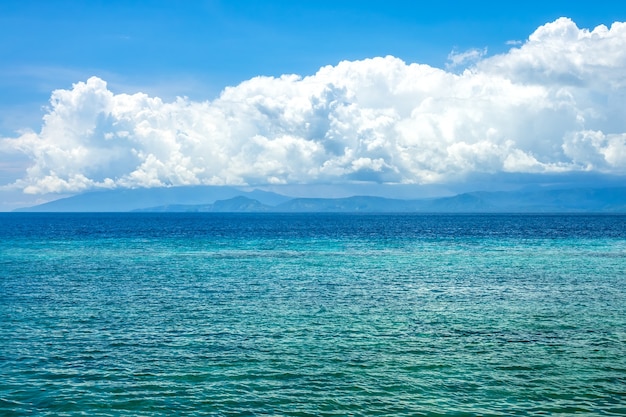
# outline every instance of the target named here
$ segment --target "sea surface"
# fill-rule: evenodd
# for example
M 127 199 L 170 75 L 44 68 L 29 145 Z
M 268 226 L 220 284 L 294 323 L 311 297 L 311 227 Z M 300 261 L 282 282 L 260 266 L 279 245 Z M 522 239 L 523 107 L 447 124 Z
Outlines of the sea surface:
M 626 415 L 626 215 L 390 215 L 298 214 L 36 214 L 0 213 L 0 416 L 136 416 L 383 416 Z

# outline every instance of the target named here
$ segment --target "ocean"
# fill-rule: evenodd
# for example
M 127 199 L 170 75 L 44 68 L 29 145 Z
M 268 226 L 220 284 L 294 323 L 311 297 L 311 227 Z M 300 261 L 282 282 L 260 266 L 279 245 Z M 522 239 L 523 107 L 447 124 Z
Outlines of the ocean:
M 138 213 L 120 214 L 42 214 L 0 213 L 0 416 L 166 416 L 383 416 L 626 415 L 626 215 L 431 215 Z

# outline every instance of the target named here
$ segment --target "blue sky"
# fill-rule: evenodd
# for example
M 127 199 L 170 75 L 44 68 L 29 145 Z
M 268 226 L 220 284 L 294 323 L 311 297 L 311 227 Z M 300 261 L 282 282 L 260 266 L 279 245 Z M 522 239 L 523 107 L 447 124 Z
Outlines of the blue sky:
M 336 67 L 342 61 L 357 63 L 377 57 L 393 56 L 405 64 L 424 64 L 454 75 L 474 66 L 484 73 L 494 74 L 494 63 L 480 63 L 524 45 L 538 28 L 566 16 L 581 30 L 626 20 L 626 2 L 614 2 L 528 1 L 519 6 L 507 3 L 443 1 L 425 3 L 392 1 L 228 1 L 10 1 L 0 3 L 0 137 L 9 144 L 0 149 L 0 185 L 4 185 L 5 209 L 21 204 L 15 196 L 30 185 L 38 199 L 101 187 L 107 177 L 118 186 L 182 185 L 189 176 L 174 177 L 166 172 L 156 179 L 131 181 L 129 176 L 138 170 L 112 170 L 111 175 L 75 169 L 59 175 L 61 167 L 41 161 L 54 159 L 50 154 L 45 158 L 22 136 L 27 128 L 52 142 L 56 139 L 42 136 L 46 123 L 42 118 L 52 112 L 49 101 L 54 90 L 77 91 L 72 85 L 96 77 L 107 85 L 90 84 L 92 90 L 103 89 L 114 95 L 142 93 L 172 103 L 179 96 L 187 97 L 191 104 L 217 100 L 225 88 L 237 86 L 257 76 L 278 77 L 286 73 L 312 77 L 324 66 Z M 207 176 L 194 174 L 191 182 L 249 184 L 360 183 L 446 184 L 466 182 L 465 178 L 500 172 L 496 169 L 468 169 L 466 175 L 447 177 L 442 170 L 428 168 L 431 173 L 421 175 L 425 168 L 411 164 L 416 180 L 392 162 L 400 156 L 376 152 L 353 156 L 349 163 L 354 172 L 346 172 L 346 161 L 321 175 L 317 169 L 314 181 L 288 170 L 227 173 L 223 170 Z M 602 132 L 605 149 L 613 149 L 613 165 L 620 165 L 621 139 L 623 128 L 610 121 L 606 126 L 587 118 L 578 142 L 587 140 L 586 132 Z M 511 145 L 508 157 L 535 156 L 551 176 L 570 160 L 540 154 L 547 149 Z M 275 137 L 256 126 L 236 139 L 243 141 L 246 135 L 266 138 L 271 144 L 287 146 L 284 137 L 299 136 L 292 128 Z M 83 175 L 90 179 L 81 186 L 45 187 L 33 183 L 50 177 L 52 172 L 69 185 L 71 176 Z M 121 159 L 135 168 L 160 151 L 128 145 L 138 160 Z M 397 61 L 356 66 L 348 71 L 383 71 L 377 65 L 402 68 Z M 338 70 L 323 80 L 338 88 L 350 88 L 333 78 L 347 74 Z M 597 174 L 623 175 L 619 169 L 594 169 L 589 161 L 587 169 Z M 272 87 L 247 87 L 251 94 L 272 96 Z M 246 159 L 241 164 L 280 164 L 275 154 L 260 162 Z M 509 168 L 506 175 L 541 173 L 535 168 L 524 171 Z M 589 87 L 585 97 L 607 93 L 600 87 Z M 557 133 L 561 138 L 578 134 L 570 127 Z M 403 108 L 390 104 L 397 114 L 388 117 L 403 119 Z M 536 114 L 538 123 L 547 123 L 544 119 L 561 115 Z M 68 151 L 83 146 L 75 142 L 59 147 Z M 622 88 L 607 101 L 624 100 Z M 608 109 L 610 119 L 620 117 L 617 107 Z M 327 131 L 321 136 L 348 146 Z M 461 141 L 471 147 L 483 142 L 479 139 Z M 505 78 L 525 85 L 529 84 L 507 73 Z M 394 126 L 394 132 L 408 127 L 401 123 Z M 114 158 L 102 166 L 120 165 Z M 25 175 L 25 169 L 35 165 L 36 170 Z M 214 103 L 214 107 L 224 111 L 224 104 Z M 374 138 L 369 138 L 368 149 L 373 149 Z M 242 100 L 243 86 L 235 95 Z M 574 161 L 574 150 L 565 152 Z M 320 156 L 321 165 L 329 160 Z M 562 149 L 567 141 L 557 142 Z M 8 192 L 5 185 L 15 184 Z
M 168 98 L 184 95 L 198 100 L 214 98 L 225 87 L 259 75 L 312 74 L 322 66 L 335 64 L 340 61 L 392 55 L 407 61 L 443 67 L 450 51 L 487 47 L 491 54 L 507 50 L 506 41 L 523 40 L 538 26 L 562 16 L 570 17 L 581 27 L 589 28 L 626 19 L 626 4 L 622 2 L 600 2 L 592 7 L 586 2 L 558 1 L 528 1 L 521 7 L 507 3 L 448 1 L 427 2 L 387 1 L 91 1 L 24 1 L 0 2 L 0 57 L 0 105 L 3 111 L 1 123 L 3 134 L 21 128 L 22 117 L 33 127 L 40 123 L 40 108 L 45 105 L 53 89 L 63 88 L 94 75 L 107 79 L 113 90 L 129 92 L 146 91 Z M 26 113 L 15 119 L 12 108 L 23 106 Z

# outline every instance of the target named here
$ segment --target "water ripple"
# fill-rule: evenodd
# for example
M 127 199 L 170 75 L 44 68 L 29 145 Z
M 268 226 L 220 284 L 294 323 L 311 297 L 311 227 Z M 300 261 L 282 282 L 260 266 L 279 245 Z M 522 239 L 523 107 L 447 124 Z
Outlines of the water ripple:
M 81 415 L 336 416 L 538 415 L 555 414 L 626 415 L 626 258 L 624 254 L 626 234 L 624 217 L 437 216 L 338 216 L 304 217 L 160 216 L 95 215 L 12 219 L 0 231 L 0 415 Z

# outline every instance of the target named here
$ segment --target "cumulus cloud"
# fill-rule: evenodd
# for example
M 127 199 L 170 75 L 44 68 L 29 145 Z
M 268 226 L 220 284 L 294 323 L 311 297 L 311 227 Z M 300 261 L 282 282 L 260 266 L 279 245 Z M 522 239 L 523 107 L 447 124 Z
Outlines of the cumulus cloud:
M 476 62 L 461 73 L 403 61 L 391 56 L 344 62 L 323 68 L 311 76 L 257 77 L 225 89 L 214 101 L 197 102 L 182 98 L 169 102 L 143 94 L 116 94 L 109 90 L 104 80 L 93 77 L 66 90 L 54 90 L 40 131 L 0 140 L 0 153 L 26 155 L 32 163 L 23 177 L 11 185 L 31 193 L 80 191 L 93 188 L 144 187 L 196 184 L 231 185 L 294 184 L 362 182 L 420 184 L 460 181 L 468 175 L 486 173 L 549 173 L 583 171 L 625 174 L 626 158 L 626 23 L 580 30 L 570 19 L 562 18 L 538 28 L 525 42 L 500 55 L 485 57 L 485 51 L 473 50 L 450 57 L 452 65 Z

